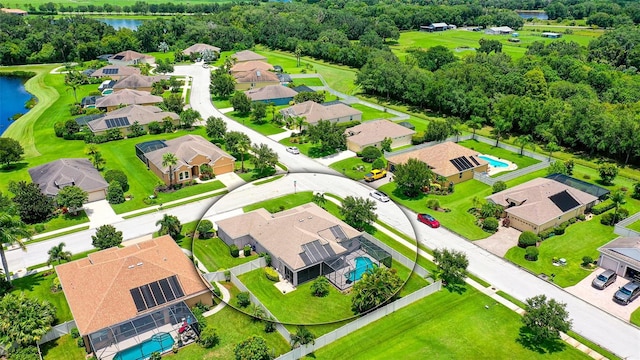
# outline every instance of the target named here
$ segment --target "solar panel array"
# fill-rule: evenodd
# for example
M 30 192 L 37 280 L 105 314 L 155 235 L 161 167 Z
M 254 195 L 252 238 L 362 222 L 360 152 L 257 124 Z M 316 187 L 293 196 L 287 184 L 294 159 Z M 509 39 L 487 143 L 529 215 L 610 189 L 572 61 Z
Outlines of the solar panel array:
M 332 257 L 336 255 L 330 245 L 322 245 L 318 239 L 313 241 L 302 245 L 303 253 L 299 255 L 307 265 L 317 263 L 326 259 Z
M 120 117 L 118 118 L 107 119 L 106 118 L 105 123 L 106 124 L 108 129 L 116 127 L 123 127 L 131 125 L 127 117 Z
M 462 156 L 461 157 L 455 158 L 450 160 L 450 161 L 458 170 L 459 171 L 463 171 L 475 167 L 471 163 L 466 157 Z
M 125 57 L 122 55 L 117 55 L 113 57 L 113 59 L 117 60 L 121 60 Z
M 103 69 L 103 74 L 108 75 L 113 75 L 118 74 L 119 70 L 118 68 L 106 68 L 108 69 Z
M 177 279 L 176 275 L 138 287 L 130 290 L 131 295 L 138 312 L 140 312 L 163 304 L 170 301 L 183 297 L 184 293 Z
M 561 211 L 565 212 L 569 210 L 573 209 L 580 205 L 578 201 L 565 190 L 551 196 L 549 198 Z
M 470 158 L 476 166 L 479 166 L 480 165 L 478 161 L 472 156 L 470 156 Z
M 333 226 L 328 229 L 332 232 L 332 233 L 335 239 L 338 239 L 338 241 L 343 241 L 348 239 L 348 237 L 344 232 L 340 226 L 336 225 Z

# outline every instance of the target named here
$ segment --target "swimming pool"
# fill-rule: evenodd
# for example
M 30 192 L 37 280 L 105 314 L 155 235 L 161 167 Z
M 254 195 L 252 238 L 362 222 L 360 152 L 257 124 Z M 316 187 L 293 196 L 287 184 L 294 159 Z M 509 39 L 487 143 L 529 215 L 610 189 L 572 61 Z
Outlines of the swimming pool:
M 128 348 L 117 353 L 113 359 L 116 360 L 140 360 L 149 358 L 153 352 L 157 352 L 161 353 L 171 349 L 174 343 L 173 337 L 168 333 L 159 333 L 153 335 L 150 339 L 130 348 Z
M 483 155 L 480 155 L 479 158 L 480 158 L 488 162 L 489 162 L 490 165 L 494 167 L 507 167 L 509 166 L 507 163 L 497 160 L 494 158 Z
M 355 257 L 355 269 L 349 272 L 345 275 L 349 281 L 354 282 L 361 279 L 363 274 L 370 269 L 374 269 L 375 265 L 370 258 L 366 257 Z

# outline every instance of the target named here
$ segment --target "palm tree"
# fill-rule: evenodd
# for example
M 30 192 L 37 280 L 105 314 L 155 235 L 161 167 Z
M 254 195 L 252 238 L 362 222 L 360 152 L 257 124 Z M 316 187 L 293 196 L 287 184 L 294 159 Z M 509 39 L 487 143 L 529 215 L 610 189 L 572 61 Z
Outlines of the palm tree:
M 475 139 L 476 137 L 476 130 L 478 130 L 482 128 L 483 119 L 481 117 L 475 116 L 471 116 L 471 119 L 466 122 L 465 124 L 468 128 L 472 129 L 473 133 L 472 138 Z
M 61 261 L 69 261 L 72 255 L 70 251 L 66 251 L 63 249 L 66 245 L 63 241 L 58 245 L 53 247 L 48 251 L 49 257 L 47 264 L 50 265 L 54 262 L 61 263 Z
M 92 144 L 88 146 L 85 152 L 85 153 L 91 157 L 91 161 L 94 166 L 95 166 L 97 170 L 101 169 L 102 165 L 104 165 L 106 161 L 102 156 L 101 152 L 99 151 L 97 146 Z
M 155 223 L 160 226 L 159 234 L 162 235 L 169 234 L 174 240 L 178 238 L 182 229 L 182 225 L 177 217 L 172 215 L 164 214 L 163 218 Z
M 300 67 L 300 61 L 302 53 L 302 48 L 299 46 L 297 46 L 294 53 L 295 53 L 296 58 L 297 62 L 297 67 Z
M 298 126 L 298 129 L 300 133 L 302 132 L 302 128 L 303 126 L 308 124 L 306 121 L 306 117 L 302 116 L 296 116 L 294 119 L 294 123 L 297 128 Z
M 552 141 L 546 145 L 547 150 L 549 151 L 549 155 L 548 160 L 551 161 L 551 159 L 553 152 L 560 150 L 560 148 L 557 144 L 556 142 Z
M 69 71 L 65 76 L 65 80 L 64 82 L 67 87 L 71 90 L 73 90 L 75 101 L 75 103 L 78 103 L 77 94 L 77 90 L 85 81 L 83 77 L 79 72 L 75 71 Z
M 175 154 L 168 152 L 164 154 L 163 155 L 162 162 L 162 166 L 164 167 L 168 167 L 169 169 L 169 174 L 170 186 L 173 186 L 173 166 L 177 165 L 178 160 Z
M 456 136 L 456 143 L 459 142 L 459 137 L 462 133 L 462 124 L 461 124 L 457 122 L 451 126 L 451 133 Z
M 323 192 L 316 192 L 313 196 L 312 200 L 314 203 L 322 208 L 324 208 L 325 205 L 327 200 L 326 199 Z
M 289 335 L 291 339 L 292 349 L 300 345 L 310 344 L 308 343 L 315 344 L 315 335 L 308 330 L 305 326 L 298 326 L 296 332 Z
M 249 138 L 243 136 L 239 138 L 235 145 L 235 151 L 239 153 L 241 157 L 241 171 L 243 174 L 245 170 L 244 168 L 244 164 L 245 154 L 251 147 L 251 143 Z
M 617 222 L 618 221 L 617 216 L 620 206 L 620 205 L 624 204 L 625 200 L 625 192 L 619 189 L 614 191 L 613 191 L 610 196 L 611 201 L 614 203 L 614 212 L 613 223 Z
M 11 245 L 13 244 L 17 244 L 24 250 L 26 250 L 23 239 L 31 240 L 31 236 L 27 229 L 26 225 L 19 219 L 13 217 L 5 213 L 0 213 L 0 255 L 5 275 L 8 282 L 11 283 L 10 272 L 4 251 L 3 244 Z
M 522 135 L 516 138 L 515 143 L 520 146 L 520 155 L 523 155 L 524 148 L 529 145 L 533 144 L 533 139 L 531 135 L 529 134 L 525 134 L 527 135 Z

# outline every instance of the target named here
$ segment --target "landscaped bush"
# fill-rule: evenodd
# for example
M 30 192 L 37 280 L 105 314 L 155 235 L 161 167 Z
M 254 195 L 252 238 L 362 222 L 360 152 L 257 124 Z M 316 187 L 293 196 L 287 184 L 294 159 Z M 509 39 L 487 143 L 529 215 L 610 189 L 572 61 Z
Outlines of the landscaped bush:
M 323 276 L 318 276 L 314 281 L 311 286 L 311 291 L 313 296 L 320 297 L 324 297 L 328 295 L 329 293 L 329 286 L 331 286 L 327 278 Z
M 555 235 L 554 229 L 552 228 L 543 231 L 539 233 L 539 236 L 541 240 L 544 240 L 554 235 Z
M 222 296 L 221 292 L 219 288 L 215 282 L 212 282 L 211 284 L 212 288 L 212 292 L 216 297 L 221 298 L 222 298 Z
M 268 253 L 264 253 L 264 252 L 259 254 L 259 257 L 264 257 L 266 264 L 267 267 L 271 266 L 272 260 L 271 262 L 271 257 Z
M 45 229 L 45 225 L 41 224 L 38 224 L 34 225 L 34 230 L 38 233 L 42 233 Z
M 412 137 L 411 141 L 413 145 L 417 145 L 422 143 L 425 142 L 425 133 L 423 132 L 416 132 Z
M 198 223 L 196 231 L 198 232 L 198 238 L 201 239 L 206 239 L 210 237 L 210 233 L 213 228 L 213 223 L 209 220 L 204 219 L 206 220 L 202 220 Z
M 123 171 L 115 169 L 105 171 L 104 178 L 110 185 L 113 181 L 117 181 L 121 186 L 123 192 L 127 192 L 129 189 L 128 179 L 126 175 Z
M 553 228 L 554 232 L 554 234 L 559 235 L 563 235 L 565 232 L 566 226 L 565 226 L 562 224 L 559 225 Z
M 149 358 L 149 360 L 161 360 L 162 358 L 162 354 L 161 356 L 160 352 L 155 351 L 153 352 L 152 352 Z
M 611 201 L 607 200 L 591 208 L 591 211 L 594 215 L 598 215 L 603 213 L 614 208 L 615 204 Z
M 271 267 L 265 267 L 264 270 L 266 278 L 270 280 L 275 282 L 279 281 L 279 276 L 276 270 Z
M 238 307 L 244 308 L 250 305 L 250 297 L 248 292 L 240 292 L 236 297 Z
M 436 199 L 428 199 L 426 203 L 426 206 L 430 209 L 436 210 L 440 208 L 440 204 L 438 200 Z
M 26 347 L 21 347 L 16 349 L 12 349 L 10 353 L 9 359 L 14 360 L 30 360 L 39 359 L 40 357 L 38 353 L 38 349 L 34 346 L 28 346 Z
M 582 266 L 586 267 L 590 266 L 593 262 L 593 258 L 590 256 L 584 256 L 582 259 Z
M 615 214 L 612 212 L 605 213 L 601 218 L 600 223 L 601 221 L 601 224 L 610 226 L 615 224 L 620 221 L 626 218 L 629 214 L 628 210 L 624 208 L 619 208 L 617 214 Z
M 484 220 L 482 227 L 483 229 L 489 232 L 495 232 L 498 228 L 499 224 L 498 220 L 494 217 L 489 217 Z
M 79 347 L 83 347 L 85 346 L 83 337 L 79 337 L 78 339 L 77 337 L 77 346 Z
M 569 224 L 575 224 L 577 222 L 577 218 L 573 218 L 569 219 Z
M 538 259 L 539 251 L 537 247 L 535 246 L 530 246 L 526 248 L 525 253 L 525 259 L 531 261 L 537 261 Z
M 217 330 L 211 327 L 206 327 L 201 333 L 198 342 L 203 348 L 210 348 L 219 344 L 220 340 L 218 333 L 217 335 Z
M 382 156 L 382 155 L 381 151 L 377 148 L 372 146 L 366 146 L 362 151 L 362 160 L 370 163 Z
M 524 248 L 525 248 L 536 245 L 539 239 L 538 235 L 530 231 L 525 231 L 520 234 L 518 241 L 518 246 Z
M 384 169 L 386 166 L 385 162 L 383 158 L 379 158 L 375 160 L 372 165 L 372 169 Z
M 267 320 L 266 320 L 264 324 L 264 331 L 267 333 L 271 333 L 275 331 L 276 327 L 276 326 L 275 322 Z
M 239 257 L 239 251 L 238 247 L 234 244 L 233 243 L 230 247 L 230 252 L 231 256 L 235 258 Z
M 231 272 L 229 270 L 225 270 L 224 273 L 226 283 L 227 281 L 228 283 L 231 279 Z
M 506 183 L 503 181 L 497 181 L 497 182 L 493 184 L 493 193 L 497 193 L 502 191 L 506 189 L 507 187 Z
M 576 218 L 581 221 L 585 221 L 586 220 L 586 216 L 585 214 L 581 214 Z
M 251 254 L 252 249 L 250 245 L 245 245 L 243 249 L 244 256 L 250 256 Z

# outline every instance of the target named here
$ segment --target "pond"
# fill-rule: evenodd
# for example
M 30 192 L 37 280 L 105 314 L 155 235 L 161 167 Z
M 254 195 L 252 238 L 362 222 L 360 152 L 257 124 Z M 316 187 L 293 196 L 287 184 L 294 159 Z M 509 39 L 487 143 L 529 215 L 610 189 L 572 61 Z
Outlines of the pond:
M 26 108 L 26 104 L 33 96 L 27 92 L 24 87 L 25 78 L 10 76 L 0 76 L 0 98 L 2 99 L 0 102 L 0 135 L 6 130 L 13 121 L 11 120 L 13 116 L 19 113 L 24 114 L 30 111 Z
M 130 29 L 134 31 L 143 23 L 143 20 L 130 19 L 124 18 L 97 18 L 96 20 L 100 21 L 112 26 L 117 30 L 121 28 L 126 28 Z
M 548 20 L 548 15 L 543 11 L 527 11 L 525 12 L 517 12 L 519 16 L 525 19 L 534 18 L 540 20 Z

